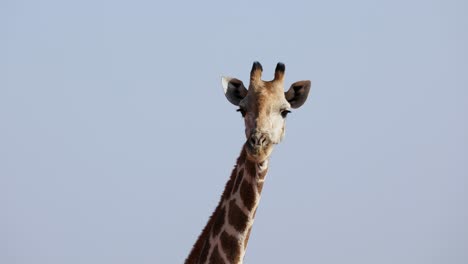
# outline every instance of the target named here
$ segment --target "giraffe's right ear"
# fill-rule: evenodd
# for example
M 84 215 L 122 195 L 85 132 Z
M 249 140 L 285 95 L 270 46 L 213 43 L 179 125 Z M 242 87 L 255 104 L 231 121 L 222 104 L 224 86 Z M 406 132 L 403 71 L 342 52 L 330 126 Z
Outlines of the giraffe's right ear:
M 222 84 L 226 98 L 228 99 L 228 101 L 237 106 L 238 106 L 240 102 L 247 94 L 247 90 L 241 80 L 235 78 L 227 77 L 222 77 Z

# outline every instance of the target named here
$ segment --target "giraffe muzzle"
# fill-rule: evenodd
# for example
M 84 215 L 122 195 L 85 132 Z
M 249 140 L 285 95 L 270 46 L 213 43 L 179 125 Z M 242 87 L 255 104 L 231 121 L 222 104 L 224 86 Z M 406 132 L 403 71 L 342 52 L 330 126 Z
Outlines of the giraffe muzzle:
M 254 134 L 253 132 L 249 138 L 248 143 L 248 144 L 251 150 L 255 152 L 259 152 L 258 151 L 263 149 L 269 145 L 270 145 L 270 141 L 267 134 L 259 132 L 254 132 Z

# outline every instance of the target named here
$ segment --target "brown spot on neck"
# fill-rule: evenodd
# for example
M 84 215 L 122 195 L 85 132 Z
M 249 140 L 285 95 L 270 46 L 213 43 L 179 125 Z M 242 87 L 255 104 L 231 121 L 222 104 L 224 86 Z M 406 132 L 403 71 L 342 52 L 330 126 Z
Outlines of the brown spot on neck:
M 256 163 L 248 159 L 247 159 L 244 166 L 247 174 L 251 179 L 255 179 L 257 171 L 257 167 Z
M 221 242 L 222 248 L 224 251 L 228 260 L 232 263 L 236 263 L 239 261 L 240 257 L 240 253 L 241 249 L 239 241 L 234 237 L 223 231 L 220 238 Z
M 253 187 L 254 182 L 251 183 L 245 180 L 244 180 L 241 185 L 240 190 L 240 195 L 243 202 L 249 211 L 253 211 L 252 210 L 256 203 L 256 193 Z
M 233 199 L 229 204 L 228 221 L 230 225 L 234 227 L 237 231 L 241 233 L 245 231 L 247 224 L 249 218 L 248 217 L 236 203 L 235 199 Z
M 210 257 L 210 263 L 222 264 L 226 264 L 225 263 L 221 256 L 219 252 L 219 248 L 217 245 L 213 250 Z M 201 261 L 200 263 L 202 263 Z
M 244 175 L 244 168 L 240 168 L 237 174 L 237 175 L 232 192 L 232 194 L 236 193 L 238 190 L 241 182 L 242 182 Z
M 216 214 L 212 229 L 212 235 L 210 236 L 214 237 L 217 236 L 220 232 L 222 227 L 225 222 L 225 218 L 226 212 L 224 205 Z

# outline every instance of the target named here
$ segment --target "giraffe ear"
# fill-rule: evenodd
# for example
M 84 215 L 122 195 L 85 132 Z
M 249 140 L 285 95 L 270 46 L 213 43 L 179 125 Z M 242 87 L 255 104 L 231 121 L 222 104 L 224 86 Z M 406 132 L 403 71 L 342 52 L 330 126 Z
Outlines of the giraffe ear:
M 238 106 L 240 102 L 247 94 L 247 90 L 244 85 L 241 81 L 235 78 L 227 77 L 222 77 L 222 84 L 226 98 L 228 99 L 228 101 L 237 106 Z
M 292 108 L 298 108 L 304 104 L 308 96 L 311 84 L 311 82 L 307 80 L 305 81 L 299 81 L 292 84 L 290 88 L 286 93 L 285 91 L 285 97 L 286 99 L 290 104 Z

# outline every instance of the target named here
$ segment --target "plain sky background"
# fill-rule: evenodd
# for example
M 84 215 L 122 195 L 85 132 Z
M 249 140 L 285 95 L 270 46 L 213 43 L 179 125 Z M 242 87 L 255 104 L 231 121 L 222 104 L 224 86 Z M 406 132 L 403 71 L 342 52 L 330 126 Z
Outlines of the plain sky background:
M 296 80 L 311 79 L 312 87 L 308 102 L 288 116 L 286 138 L 275 150 L 244 263 L 467 264 L 468 257 L 468 2 L 464 1 L 219 1 L 60 1 L 2 0 L 0 4 L 0 264 L 182 263 L 216 205 L 244 141 L 242 118 L 222 94 L 220 75 L 234 76 L 247 81 L 252 62 L 258 60 L 264 65 L 264 79 L 271 79 L 277 61 L 286 63 L 286 89 Z

